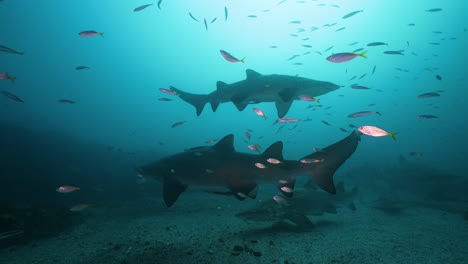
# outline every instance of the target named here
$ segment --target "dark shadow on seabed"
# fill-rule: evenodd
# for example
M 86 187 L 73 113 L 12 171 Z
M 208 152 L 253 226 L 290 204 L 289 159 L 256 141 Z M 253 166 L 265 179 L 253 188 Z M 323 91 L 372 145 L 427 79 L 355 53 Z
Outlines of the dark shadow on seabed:
M 0 171 L 1 178 L 0 193 L 0 233 L 21 229 L 22 233 L 15 236 L 4 237 L 0 241 L 0 247 L 10 246 L 14 244 L 55 235 L 67 229 L 82 223 L 87 215 L 79 212 L 70 212 L 68 208 L 81 203 L 92 203 L 99 212 L 105 214 L 104 208 L 116 208 L 130 201 L 146 198 L 144 190 L 147 186 L 155 187 L 150 184 L 143 186 L 137 184 L 134 170 L 135 162 L 121 153 L 111 153 L 101 146 L 55 131 L 35 131 L 10 124 L 0 123 L 0 158 L 1 162 Z M 55 192 L 56 188 L 63 185 L 71 185 L 78 186 L 82 189 L 73 193 L 66 194 Z M 159 187 L 153 192 L 159 192 Z

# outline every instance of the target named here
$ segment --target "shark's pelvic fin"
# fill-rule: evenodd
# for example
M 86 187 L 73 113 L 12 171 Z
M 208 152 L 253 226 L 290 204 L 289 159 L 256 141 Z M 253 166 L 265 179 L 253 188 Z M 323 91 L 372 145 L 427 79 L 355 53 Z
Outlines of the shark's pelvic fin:
M 289 110 L 290 107 L 293 101 L 294 100 L 284 101 L 278 100 L 280 101 L 276 101 L 275 103 L 277 110 L 278 116 L 279 118 L 283 118 Z
M 354 131 L 348 136 L 346 138 L 319 151 L 309 155 L 302 159 L 324 160 L 322 162 L 314 163 L 305 165 L 303 166 L 310 167 L 310 172 L 312 178 L 316 184 L 329 193 L 336 194 L 336 189 L 334 185 L 333 176 L 335 172 L 355 151 L 360 140 L 360 136 L 358 132 Z
M 248 104 L 248 102 L 246 102 L 247 96 L 243 95 L 239 95 L 232 97 L 231 100 L 237 108 L 239 111 L 243 111 L 246 107 Z
M 246 79 L 248 80 L 254 78 L 260 77 L 261 75 L 261 74 L 253 70 L 249 69 L 247 69 L 246 72 Z
M 194 106 L 196 109 L 197 116 L 199 116 L 203 110 L 203 109 L 205 105 L 209 100 L 209 95 L 203 94 L 196 94 L 188 93 L 171 86 L 170 89 L 178 94 L 181 99 Z
M 166 176 L 163 180 L 163 198 L 166 205 L 168 207 L 172 206 L 178 198 L 180 194 L 186 190 L 187 186 L 182 184 L 178 180 L 167 177 Z

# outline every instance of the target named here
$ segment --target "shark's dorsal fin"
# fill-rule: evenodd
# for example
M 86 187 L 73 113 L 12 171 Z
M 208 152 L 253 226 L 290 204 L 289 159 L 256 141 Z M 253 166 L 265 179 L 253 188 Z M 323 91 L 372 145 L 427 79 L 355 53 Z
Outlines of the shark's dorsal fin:
M 270 158 L 274 158 L 279 160 L 282 161 L 283 159 L 283 155 L 282 153 L 283 149 L 283 145 L 282 141 L 279 141 L 274 143 L 269 147 L 262 153 L 262 158 L 266 159 Z
M 216 84 L 217 88 L 218 91 L 226 87 L 227 85 L 228 87 L 228 84 L 224 82 L 220 81 L 219 82 L 218 80 Z
M 261 74 L 253 70 L 249 69 L 247 69 L 246 72 L 246 79 L 248 80 L 253 78 L 257 78 L 257 77 L 261 76 Z
M 224 137 L 216 143 L 213 147 L 217 152 L 224 153 L 230 153 L 234 152 L 234 148 L 233 144 L 234 136 L 233 134 L 230 134 Z
M 287 101 L 283 101 L 279 100 L 275 102 L 277 110 L 278 116 L 279 118 L 283 118 L 289 110 L 290 107 L 293 101 L 294 100 Z

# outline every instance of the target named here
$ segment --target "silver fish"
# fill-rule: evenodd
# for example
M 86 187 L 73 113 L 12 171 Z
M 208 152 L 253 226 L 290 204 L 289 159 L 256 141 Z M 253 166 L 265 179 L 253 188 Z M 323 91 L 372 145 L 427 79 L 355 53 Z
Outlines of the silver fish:
M 358 11 L 354 11 L 350 13 L 349 13 L 342 17 L 342 19 L 345 19 L 353 16 L 361 12 L 363 12 L 363 10 L 356 10 Z
M 356 112 L 348 115 L 349 118 L 353 118 L 367 116 L 367 115 L 376 114 L 381 115 L 381 113 L 377 111 L 359 111 L 361 112 Z
M 0 45 L 0 52 L 10 53 L 15 54 L 22 55 L 26 52 L 20 52 L 10 48 L 3 45 Z

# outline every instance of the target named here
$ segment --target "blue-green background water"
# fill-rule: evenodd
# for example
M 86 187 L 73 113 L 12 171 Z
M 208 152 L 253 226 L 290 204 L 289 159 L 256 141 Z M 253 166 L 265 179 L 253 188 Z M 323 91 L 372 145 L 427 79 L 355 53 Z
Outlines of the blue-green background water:
M 289 0 L 278 5 L 278 1 L 178 1 L 163 0 L 159 9 L 154 5 L 140 12 L 133 12 L 134 8 L 151 1 L 5 1 L 0 2 L 0 44 L 25 52 L 23 56 L 0 53 L 0 70 L 18 78 L 15 83 L 0 79 L 0 89 L 10 91 L 26 101 L 21 104 L 2 96 L 0 100 L 0 119 L 9 148 L 4 148 L 4 177 L 11 185 L 2 185 L 9 195 L 2 197 L 10 207 L 21 198 L 25 204 L 34 198 L 34 193 L 55 197 L 54 189 L 44 189 L 41 184 L 53 187 L 68 184 L 96 187 L 97 191 L 111 189 L 122 196 L 123 184 L 137 196 L 138 187 L 125 185 L 136 181 L 133 166 L 196 146 L 205 145 L 207 140 L 234 133 L 236 150 L 248 152 L 243 136 L 246 129 L 252 129 L 252 141 L 266 147 L 279 139 L 285 142 L 284 156 L 289 159 L 297 159 L 311 153 L 313 147 L 324 147 L 346 136 L 339 128 L 351 129 L 348 125 L 374 125 L 391 132 L 399 132 L 397 139 L 364 137 L 356 153 L 345 163 L 344 168 L 366 165 L 376 168 L 397 162 L 401 155 L 461 176 L 466 171 L 467 97 L 466 61 L 467 21 L 463 12 L 468 6 L 465 1 L 296 1 Z M 320 97 L 323 107 L 306 108 L 310 103 L 296 100 L 286 116 L 301 119 L 311 118 L 312 122 L 300 122 L 296 130 L 291 123 L 277 134 L 276 111 L 273 103 L 250 105 L 241 113 L 230 103 L 222 104 L 214 114 L 208 105 L 198 118 L 192 106 L 177 98 L 170 102 L 160 102 L 158 98 L 169 97 L 158 90 L 172 85 L 187 92 L 205 94 L 215 90 L 217 80 L 231 83 L 245 79 L 245 69 L 253 69 L 264 74 L 285 74 L 332 82 L 346 87 Z M 340 64 L 331 63 L 324 58 L 334 53 L 351 51 L 361 47 L 367 50 L 367 59 L 359 58 Z M 239 58 L 246 57 L 244 64 L 227 62 L 219 53 L 220 48 Z M 383 114 L 351 119 L 346 115 L 363 110 L 378 110 Z M 77 34 L 84 30 L 104 31 L 104 37 L 83 38 Z M 420 94 L 440 90 L 441 97 L 424 99 L 416 98 Z M 261 108 L 269 118 L 265 121 L 252 111 L 253 107 Z M 373 88 L 363 91 L 349 88 L 354 82 Z M 438 119 L 420 120 L 415 117 L 422 114 L 437 115 Z M 368 42 L 383 41 L 389 46 L 366 47 Z M 385 55 L 385 50 L 404 50 L 404 55 Z M 58 103 L 58 99 L 68 99 L 78 102 L 70 106 Z M 411 150 L 424 153 L 423 157 L 407 157 Z M 354 10 L 365 10 L 347 19 L 341 18 Z M 34 155 L 34 166 L 20 159 Z M 216 21 L 205 30 L 203 19 L 210 21 L 216 17 Z M 76 71 L 75 66 L 88 65 L 90 70 Z M 293 54 L 302 54 L 308 51 L 312 53 L 288 60 Z M 172 124 L 185 120 L 184 125 L 171 129 Z M 351 77 L 366 74 L 363 79 L 350 81 Z M 228 19 L 224 20 L 224 6 L 229 10 Z M 432 8 L 443 8 L 441 12 L 426 12 Z M 190 19 L 189 11 L 201 22 Z M 49 171 L 53 163 L 57 173 Z M 301 24 L 290 24 L 294 20 L 300 20 Z M 28 190 L 31 196 L 24 196 L 24 190 Z M 329 122 L 331 126 L 323 125 L 322 120 Z M 323 27 L 327 24 L 338 23 L 331 27 Z M 319 28 L 310 33 L 311 26 Z M 41 188 L 32 188 L 36 182 Z

